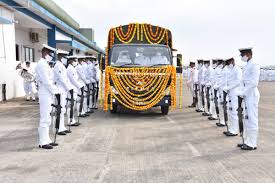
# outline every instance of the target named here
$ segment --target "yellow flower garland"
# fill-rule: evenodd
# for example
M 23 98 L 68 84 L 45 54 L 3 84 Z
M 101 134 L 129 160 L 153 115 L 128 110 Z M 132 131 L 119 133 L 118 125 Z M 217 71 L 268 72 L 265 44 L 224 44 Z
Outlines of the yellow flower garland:
M 117 68 L 108 66 L 106 69 L 105 87 L 104 106 L 104 110 L 107 111 L 109 107 L 108 106 L 108 97 L 110 100 L 110 108 L 112 108 L 112 103 L 113 97 L 121 104 L 128 108 L 135 110 L 145 110 L 150 108 L 156 105 L 166 94 L 166 89 L 170 90 L 171 98 L 172 108 L 175 109 L 176 105 L 176 70 L 174 66 L 168 66 L 156 68 Z M 150 77 L 148 78 L 154 82 L 141 84 L 136 82 L 134 76 Z M 110 86 L 110 79 L 111 79 L 118 94 L 113 93 L 112 89 Z M 170 78 L 171 78 L 171 85 L 167 89 L 167 85 Z

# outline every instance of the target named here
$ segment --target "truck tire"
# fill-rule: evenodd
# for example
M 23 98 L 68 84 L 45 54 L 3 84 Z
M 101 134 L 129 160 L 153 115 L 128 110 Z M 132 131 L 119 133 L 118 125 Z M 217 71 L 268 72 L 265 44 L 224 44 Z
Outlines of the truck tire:
M 113 108 L 114 109 L 110 110 L 110 113 L 114 114 L 117 113 L 117 105 L 114 105 L 113 103 Z
M 161 112 L 163 115 L 167 115 L 169 112 L 169 106 L 161 106 Z

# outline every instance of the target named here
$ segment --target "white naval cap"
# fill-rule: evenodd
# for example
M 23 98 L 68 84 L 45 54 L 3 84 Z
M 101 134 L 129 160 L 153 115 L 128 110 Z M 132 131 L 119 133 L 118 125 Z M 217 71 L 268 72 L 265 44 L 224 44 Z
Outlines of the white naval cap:
M 239 51 L 242 52 L 248 51 L 252 51 L 253 47 L 248 47 L 246 48 L 240 48 Z
M 96 59 L 97 57 L 93 55 L 87 55 L 86 58 L 91 58 Z
M 44 44 L 42 45 L 44 49 L 45 48 L 54 52 L 56 51 L 56 49 L 48 45 Z
M 70 55 L 72 56 L 67 56 L 68 59 L 76 59 L 78 57 L 74 55 Z
M 78 55 L 77 58 L 80 59 L 85 59 L 87 57 L 83 55 Z
M 56 53 L 58 54 L 67 55 L 70 53 L 68 51 L 60 50 L 62 49 L 57 49 Z

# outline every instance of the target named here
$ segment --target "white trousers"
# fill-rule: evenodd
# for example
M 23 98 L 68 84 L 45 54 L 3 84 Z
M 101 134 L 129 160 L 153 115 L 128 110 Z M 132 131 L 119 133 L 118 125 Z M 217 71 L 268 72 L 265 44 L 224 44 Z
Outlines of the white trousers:
M 27 99 L 30 99 L 31 96 L 33 100 L 34 98 L 35 100 L 35 96 L 33 88 L 32 82 L 28 82 L 24 81 L 23 84 L 24 85 L 24 89 L 26 96 Z
M 72 124 L 76 123 L 76 121 L 74 117 L 75 116 L 75 112 L 77 112 L 77 116 L 78 114 L 79 104 L 77 109 L 77 105 L 78 103 L 76 102 L 77 98 L 77 94 L 78 93 L 74 92 L 74 97 L 73 95 L 74 99 L 74 106 L 73 110 L 74 110 L 72 121 L 70 121 L 71 119 L 70 120 L 70 115 L 71 107 L 70 109 L 71 104 L 70 101 L 68 101 L 67 106 L 67 117 L 68 121 L 67 122 L 68 124 Z M 71 96 L 70 95 L 69 93 L 68 96 L 69 100 Z
M 239 121 L 237 109 L 238 109 L 238 96 L 234 95 L 229 95 L 229 100 L 228 104 L 230 105 L 228 105 L 229 111 L 229 119 L 228 123 L 229 131 L 230 132 L 234 134 L 238 134 L 239 132 Z
M 217 118 L 216 110 L 215 106 L 215 102 L 214 97 L 215 99 L 214 90 L 212 87 L 210 90 L 210 113 L 211 113 L 213 118 Z
M 67 95 L 67 93 L 66 92 L 62 92 L 60 96 L 60 104 L 62 108 L 61 109 L 60 119 L 60 123 L 58 132 L 62 132 L 68 130 L 65 127 L 65 122 L 64 124 L 65 118 L 66 107 L 67 99 L 66 101 Z
M 53 101 L 53 96 L 48 94 L 39 94 L 40 115 L 40 120 L 38 129 L 39 137 L 39 145 L 44 145 L 48 144 L 52 142 L 49 136 L 49 128 L 51 124 L 51 118 L 50 113 L 52 109 L 51 103 L 52 105 Z
M 245 107 L 246 111 L 247 119 L 244 120 L 245 132 L 245 136 L 244 140 L 245 144 L 251 147 L 257 147 L 258 129 L 258 105 L 260 97 L 258 96 L 250 96 L 245 98 Z
M 219 88 L 218 93 L 218 102 L 219 106 L 218 104 L 219 108 L 219 114 L 220 122 L 221 124 L 225 124 L 224 117 L 223 101 L 223 90 L 220 90 Z

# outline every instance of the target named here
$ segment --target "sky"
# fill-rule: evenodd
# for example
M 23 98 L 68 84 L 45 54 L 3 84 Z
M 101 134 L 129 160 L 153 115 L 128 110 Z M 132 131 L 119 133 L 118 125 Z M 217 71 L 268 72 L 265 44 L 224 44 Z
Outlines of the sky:
M 95 40 L 98 46 L 102 48 L 106 47 L 108 32 L 111 27 L 132 23 L 147 23 L 167 28 L 172 31 L 174 46 L 183 56 L 184 63 L 187 64 L 191 61 L 199 59 L 229 58 L 234 57 L 241 66 L 238 48 L 253 47 L 254 55 L 254 61 L 261 65 L 275 65 L 275 0 L 138 0 L 134 1 L 128 0 L 53 0 L 68 13 L 79 23 L 81 27 L 92 27 L 95 32 Z

